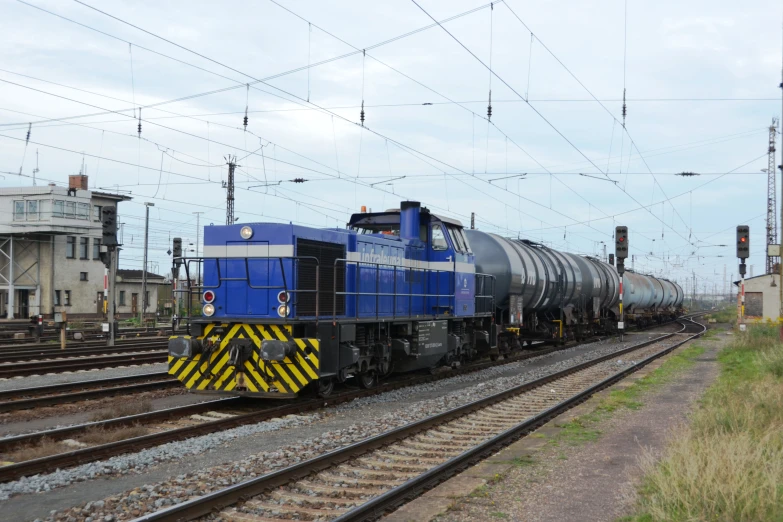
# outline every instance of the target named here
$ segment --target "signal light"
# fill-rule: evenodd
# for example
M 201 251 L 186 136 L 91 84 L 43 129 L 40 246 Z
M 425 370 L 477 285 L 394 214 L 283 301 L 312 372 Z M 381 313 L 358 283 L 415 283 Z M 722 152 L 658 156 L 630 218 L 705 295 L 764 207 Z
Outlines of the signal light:
M 749 243 L 749 227 L 745 225 L 740 225 L 742 226 L 737 226 L 737 244 L 736 249 L 737 253 L 737 257 L 744 260 L 749 257 L 750 246 Z
M 209 290 L 208 290 L 203 293 L 203 300 L 207 303 L 211 303 L 215 300 L 215 295 L 213 291 Z
M 615 232 L 615 241 L 616 245 L 615 254 L 618 261 L 624 259 L 628 257 L 628 228 L 625 226 L 617 226 Z

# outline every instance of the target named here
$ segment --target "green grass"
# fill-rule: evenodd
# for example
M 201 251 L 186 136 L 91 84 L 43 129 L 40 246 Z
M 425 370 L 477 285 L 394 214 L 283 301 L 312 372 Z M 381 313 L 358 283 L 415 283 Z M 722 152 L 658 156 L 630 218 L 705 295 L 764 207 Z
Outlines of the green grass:
M 671 356 L 657 369 L 625 389 L 611 391 L 609 395 L 601 400 L 593 412 L 575 418 L 559 427 L 563 428 L 548 442 L 556 447 L 562 444 L 569 446 L 576 446 L 597 440 L 602 433 L 595 425 L 608 418 L 619 409 L 627 409 L 636 410 L 643 406 L 642 397 L 648 392 L 667 383 L 684 370 L 693 365 L 698 357 L 704 353 L 705 349 L 698 345 L 693 345 Z
M 692 417 L 690 424 L 676 433 L 661 460 L 650 454 L 645 456 L 645 474 L 634 515 L 623 519 L 627 522 L 642 522 L 708 520 L 745 522 L 783 520 L 783 393 L 783 346 L 779 341 L 778 327 L 758 325 L 737 337 L 718 357 L 721 373 L 717 382 L 706 392 L 700 403 L 700 408 Z
M 737 311 L 736 307 L 729 307 L 706 315 L 705 318 L 714 319 L 719 323 L 724 323 L 735 324 L 737 317 Z

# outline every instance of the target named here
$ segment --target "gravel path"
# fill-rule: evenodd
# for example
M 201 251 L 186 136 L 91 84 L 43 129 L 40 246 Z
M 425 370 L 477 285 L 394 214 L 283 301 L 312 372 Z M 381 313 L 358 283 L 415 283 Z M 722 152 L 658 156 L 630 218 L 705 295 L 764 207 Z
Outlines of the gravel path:
M 630 512 L 634 502 L 636 488 L 641 478 L 640 457 L 647 452 L 658 454 L 663 450 L 673 429 L 684 422 L 704 391 L 718 376 L 717 353 L 728 337 L 724 333 L 714 341 L 697 341 L 708 349 L 695 365 L 666 385 L 647 394 L 640 409 L 618 411 L 612 418 L 590 427 L 602 433 L 597 441 L 578 446 L 547 446 L 532 455 L 532 465 L 516 467 L 498 483 L 489 487 L 479 495 L 464 498 L 445 514 L 437 517 L 438 522 L 471 522 L 491 519 L 532 522 L 560 522 L 566 520 L 585 522 L 612 521 Z
M 297 417 L 291 426 L 273 421 L 204 436 L 88 465 L 0 485 L 0 498 L 21 493 L 42 492 L 76 484 L 85 499 L 103 498 L 99 494 L 110 495 L 101 508 L 92 503 L 85 513 L 84 503 L 66 494 L 55 494 L 47 498 L 38 494 L 39 502 L 33 504 L 18 496 L 4 503 L 4 512 L 18 514 L 20 519 L 45 516 L 51 510 L 79 504 L 75 510 L 58 511 L 49 519 L 64 520 L 111 516 L 121 520 L 197 495 L 310 458 L 325 452 L 500 391 L 605 353 L 612 352 L 647 338 L 658 336 L 659 332 L 634 335 L 624 343 L 605 341 L 440 381 L 402 389 L 331 408 L 322 413 Z M 111 474 L 113 481 L 102 480 L 97 488 L 79 488 L 78 483 Z M 167 478 L 154 487 L 144 481 L 148 473 L 158 479 Z M 163 466 L 168 474 L 162 477 L 155 470 L 168 460 L 172 462 Z

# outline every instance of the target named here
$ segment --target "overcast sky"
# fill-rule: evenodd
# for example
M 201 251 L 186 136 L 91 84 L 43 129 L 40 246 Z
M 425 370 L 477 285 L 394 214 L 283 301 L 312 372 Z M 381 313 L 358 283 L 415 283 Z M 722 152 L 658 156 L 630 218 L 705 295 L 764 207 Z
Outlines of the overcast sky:
M 626 27 L 623 0 L 563 2 L 501 2 L 416 0 L 374 1 L 184 2 L 89 0 L 101 13 L 75 1 L 0 0 L 0 161 L 1 186 L 29 186 L 38 151 L 38 179 L 63 184 L 85 164 L 91 188 L 128 194 L 134 199 L 119 207 L 124 229 L 123 268 L 141 268 L 144 202 L 155 202 L 150 225 L 151 269 L 166 274 L 171 261 L 166 252 L 174 235 L 195 243 L 197 210 L 204 225 L 225 223 L 225 155 L 238 156 L 236 210 L 240 222 L 288 221 L 318 227 L 341 227 L 363 205 L 375 210 L 398 207 L 401 200 L 416 199 L 435 212 L 468 222 L 472 211 L 481 230 L 540 241 L 570 252 L 592 254 L 613 250 L 613 226 L 628 225 L 635 269 L 684 281 L 694 270 L 701 283 L 722 290 L 724 264 L 729 275 L 737 273 L 734 245 L 736 224 L 750 224 L 754 274 L 764 272 L 768 127 L 781 110 L 781 7 L 779 2 L 680 1 L 628 2 Z M 626 130 L 621 126 L 624 82 L 628 100 Z M 491 124 L 486 119 L 489 89 L 493 92 Z M 474 11 L 435 27 L 430 16 L 443 20 Z M 29 145 L 24 144 L 29 122 L 33 122 Z M 364 99 L 365 128 L 358 124 Z M 247 106 L 249 122 L 245 132 L 242 122 Z M 627 27 L 627 57 L 624 61 L 624 31 Z M 141 106 L 142 133 L 136 133 Z

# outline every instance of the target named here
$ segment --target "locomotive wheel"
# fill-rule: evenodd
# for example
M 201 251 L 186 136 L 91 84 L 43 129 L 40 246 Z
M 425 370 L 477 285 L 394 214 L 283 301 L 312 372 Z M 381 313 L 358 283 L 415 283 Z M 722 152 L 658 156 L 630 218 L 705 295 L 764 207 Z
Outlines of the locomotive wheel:
M 367 372 L 357 375 L 357 380 L 361 388 L 368 389 L 373 388 L 378 384 L 377 375 L 374 371 Z
M 316 389 L 316 393 L 318 397 L 325 398 L 329 397 L 332 393 L 334 389 L 334 379 L 330 377 L 326 378 L 322 378 L 318 380 Z

